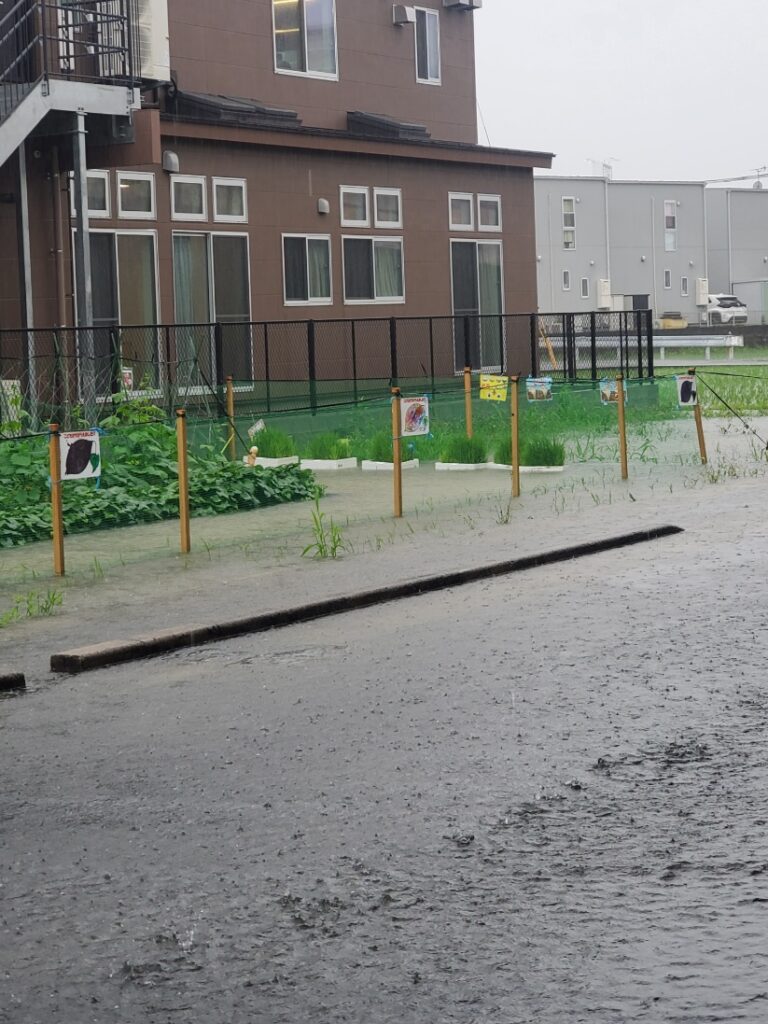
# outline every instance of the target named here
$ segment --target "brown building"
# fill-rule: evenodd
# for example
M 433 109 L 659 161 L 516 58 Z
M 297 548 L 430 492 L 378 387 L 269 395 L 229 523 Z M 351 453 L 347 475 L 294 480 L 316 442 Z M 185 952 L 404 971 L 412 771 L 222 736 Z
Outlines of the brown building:
M 41 28 L 39 3 L 29 0 L 11 45 L 0 54 L 0 328 L 254 322 L 529 312 L 536 309 L 533 167 L 550 167 L 550 154 L 484 148 L 477 145 L 473 17 L 482 0 L 423 0 L 417 7 L 367 0 L 83 0 L 74 16 L 56 4 L 55 21 Z M 80 218 L 88 222 L 89 246 L 78 246 Z M 0 29 L 8 29 L 8 15 L 0 15 Z

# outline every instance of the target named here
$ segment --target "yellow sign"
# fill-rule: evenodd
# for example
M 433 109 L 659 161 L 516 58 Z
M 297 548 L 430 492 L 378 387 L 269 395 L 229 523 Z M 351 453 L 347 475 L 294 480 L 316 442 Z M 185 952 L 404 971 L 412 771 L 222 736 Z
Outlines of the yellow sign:
M 480 399 L 485 400 L 503 402 L 507 401 L 508 385 L 508 377 L 502 376 L 480 374 Z

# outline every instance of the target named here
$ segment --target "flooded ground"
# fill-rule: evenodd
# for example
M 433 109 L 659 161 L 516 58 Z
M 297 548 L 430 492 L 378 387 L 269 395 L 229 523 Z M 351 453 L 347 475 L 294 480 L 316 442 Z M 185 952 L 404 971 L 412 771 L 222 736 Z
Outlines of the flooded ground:
M 761 1022 L 768 1018 L 768 685 L 765 673 L 765 533 L 737 542 L 738 508 L 722 541 L 703 550 L 694 532 L 619 552 L 50 685 L 0 705 L 3 782 L 0 911 L 3 927 L 0 1021 L 13 1022 L 353 1024 L 577 1024 Z

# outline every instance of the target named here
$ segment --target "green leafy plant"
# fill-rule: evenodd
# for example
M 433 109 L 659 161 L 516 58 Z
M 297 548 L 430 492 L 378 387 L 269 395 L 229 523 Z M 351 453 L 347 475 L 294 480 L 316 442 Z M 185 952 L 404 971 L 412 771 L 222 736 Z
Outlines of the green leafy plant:
M 302 556 L 305 557 L 311 554 L 316 559 L 338 558 L 339 554 L 345 548 L 341 529 L 334 521 L 332 517 L 328 518 L 328 522 L 326 526 L 326 514 L 321 510 L 319 496 L 315 500 L 315 506 L 312 513 L 312 529 L 314 540 L 302 550 Z
M 337 460 L 351 457 L 352 453 L 350 439 L 336 436 L 330 432 L 313 437 L 307 446 L 308 458 L 314 459 Z
M 31 591 L 26 594 L 15 597 L 11 608 L 0 615 L 0 629 L 24 618 L 29 618 L 49 616 L 54 614 L 56 608 L 63 604 L 63 596 L 62 592 L 50 589 L 44 593 L 36 591 Z
M 254 435 L 253 442 L 259 448 L 259 457 L 266 458 L 286 458 L 296 454 L 295 444 L 292 437 L 282 431 L 269 427 Z
M 483 438 L 477 436 L 470 438 L 457 433 L 449 436 L 440 453 L 441 461 L 447 463 L 480 464 L 487 462 L 487 444 Z
M 565 465 L 565 447 L 559 439 L 539 437 L 527 439 L 521 444 L 521 465 L 528 466 L 540 466 L 553 467 Z
M 365 453 L 363 457 L 369 460 L 377 462 L 393 462 L 393 445 L 392 436 L 389 431 L 384 430 L 376 433 L 368 439 L 364 449 Z M 401 445 L 401 457 L 405 458 L 405 447 Z

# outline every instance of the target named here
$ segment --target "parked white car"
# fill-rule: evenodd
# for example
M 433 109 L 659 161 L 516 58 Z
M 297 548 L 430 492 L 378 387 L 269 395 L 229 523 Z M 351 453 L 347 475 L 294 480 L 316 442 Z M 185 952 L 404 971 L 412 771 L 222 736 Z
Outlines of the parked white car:
M 748 313 L 746 305 L 734 295 L 720 293 L 708 295 L 708 318 L 710 324 L 746 324 L 748 320 Z

